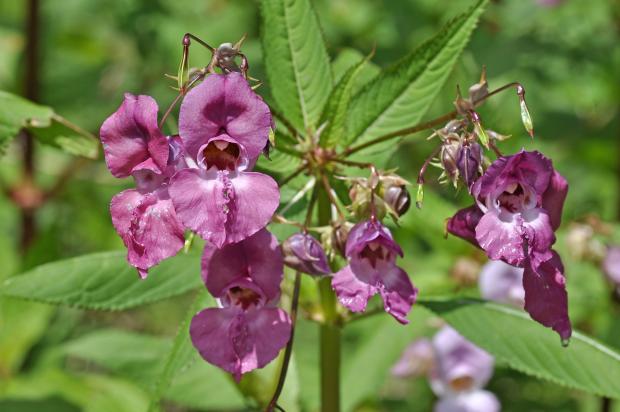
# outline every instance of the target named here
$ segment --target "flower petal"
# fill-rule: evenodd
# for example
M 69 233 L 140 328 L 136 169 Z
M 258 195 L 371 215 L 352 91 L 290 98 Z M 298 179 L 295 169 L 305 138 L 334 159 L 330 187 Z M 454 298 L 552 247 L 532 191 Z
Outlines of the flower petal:
M 518 215 L 503 212 L 499 213 L 493 210 L 484 214 L 476 227 L 476 239 L 482 248 L 492 260 L 502 260 L 514 266 L 521 266 L 525 258 L 524 243 Z
M 565 178 L 556 171 L 554 171 L 546 191 L 544 192 L 542 200 L 542 208 L 546 210 L 549 215 L 552 228 L 555 230 L 560 226 L 563 207 L 568 191 L 568 184 Z
M 377 242 L 389 250 L 398 255 L 403 256 L 403 252 L 399 245 L 395 242 L 389 229 L 380 223 L 371 221 L 362 221 L 354 226 L 351 230 L 348 235 L 346 247 L 346 256 L 351 257 L 364 249 L 369 242 Z
M 426 338 L 420 338 L 411 343 L 404 351 L 400 358 L 390 371 L 392 375 L 401 378 L 408 378 L 421 376 L 428 373 L 432 369 L 434 362 L 434 349 L 430 340 Z
M 555 241 L 555 235 L 551 226 L 549 215 L 542 209 L 536 208 L 524 211 L 521 215 L 522 220 L 523 234 L 528 246 L 528 253 L 533 260 L 537 262 L 549 260 L 552 256 L 550 251 L 551 247 Z
M 264 366 L 276 357 L 281 348 L 285 346 L 290 337 L 291 322 L 286 312 L 277 308 L 264 308 L 246 313 L 233 308 L 208 308 L 195 315 L 190 326 L 190 334 L 193 344 L 206 361 L 231 373 L 239 380 L 242 374 Z
M 198 153 L 198 149 L 210 139 L 224 132 L 231 137 L 246 150 L 247 157 L 251 159 L 259 155 L 267 143 L 272 121 L 269 109 L 260 96 L 254 93 L 247 82 L 240 73 L 230 73 L 225 75 L 221 74 L 210 75 L 200 84 L 188 92 L 181 106 L 179 118 L 179 131 L 184 140 L 189 154 L 196 160 Z
M 368 300 L 378 292 L 377 288 L 367 283 L 363 282 L 356 277 L 349 264 L 333 275 L 332 283 L 332 287 L 336 293 L 338 299 L 341 304 L 353 312 L 361 312 L 365 310 Z
M 112 200 L 110 209 L 114 226 L 128 250 L 128 262 L 138 269 L 141 277 L 145 278 L 150 267 L 154 266 L 163 260 L 174 255 L 184 246 L 184 230 L 177 218 L 172 203 L 165 190 L 161 190 L 143 195 L 136 190 L 130 189 L 117 194 Z
M 194 231 L 204 239 L 218 246 L 223 245 L 226 239 L 226 233 L 224 227 L 226 220 L 225 209 L 229 200 L 224 197 L 225 188 L 221 180 L 205 178 L 200 170 L 193 169 L 185 169 L 176 173 L 170 181 L 169 192 L 178 216 L 182 223 L 188 228 Z
M 566 340 L 571 336 L 572 330 L 570 320 L 568 316 L 568 299 L 565 284 L 564 269 L 559 255 L 553 251 L 551 259 L 538 265 L 527 264 L 524 271 L 523 284 L 525 291 L 525 309 L 533 319 L 545 326 L 553 329 L 560 335 L 561 339 Z
M 410 323 L 406 317 L 415 301 L 418 291 L 413 285 L 406 272 L 393 264 L 391 269 L 383 273 L 381 279 L 382 286 L 379 290 L 384 303 L 384 310 L 391 315 L 399 322 L 403 324 Z
M 476 239 L 475 229 L 484 213 L 475 205 L 472 206 L 459 210 L 453 217 L 448 220 L 446 228 L 448 232 L 465 240 L 471 243 L 476 247 L 480 247 Z
M 170 193 L 179 217 L 186 226 L 196 232 L 204 239 L 211 242 L 219 248 L 227 244 L 238 242 L 252 235 L 267 225 L 279 204 L 279 192 L 277 184 L 271 177 L 260 173 L 244 172 L 233 174 L 226 172 L 218 172 L 216 178 L 211 178 L 203 172 L 195 169 L 188 169 L 179 171 L 171 180 Z
M 478 391 L 460 393 L 456 395 L 441 397 L 435 405 L 434 408 L 434 412 L 498 412 L 501 410 L 501 406 L 496 396 L 491 392 L 484 390 L 476 390 Z
M 252 236 L 238 243 L 230 244 L 218 249 L 213 245 L 205 245 L 202 261 L 202 277 L 209 292 L 216 297 L 221 297 L 232 282 L 244 277 L 249 277 L 261 290 L 267 301 L 271 301 L 279 297 L 280 287 L 283 276 L 283 258 L 276 238 L 264 228 Z
M 120 178 L 129 176 L 133 170 L 138 170 L 143 166 L 151 170 L 156 169 L 157 173 L 162 173 L 166 166 L 169 154 L 168 143 L 165 137 L 158 128 L 157 121 L 158 106 L 152 97 L 143 95 L 137 96 L 126 94 L 124 101 L 116 112 L 106 119 L 100 130 L 100 138 L 103 144 L 105 158 L 107 166 L 113 175 Z M 153 162 L 147 162 L 150 158 Z
M 602 264 L 603 270 L 607 277 L 616 285 L 620 285 L 620 247 L 616 246 L 611 246 L 607 249 L 605 257 Z

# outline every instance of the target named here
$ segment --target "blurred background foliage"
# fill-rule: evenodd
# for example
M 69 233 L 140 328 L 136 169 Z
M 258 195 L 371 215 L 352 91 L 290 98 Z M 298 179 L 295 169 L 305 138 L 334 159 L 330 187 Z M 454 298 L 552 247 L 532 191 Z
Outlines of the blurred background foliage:
M 612 0 L 566 0 L 547 7 L 534 0 L 497 0 L 492 3 L 428 117 L 451 111 L 457 83 L 465 88 L 477 81 L 482 65 L 486 65 L 491 88 L 516 80 L 524 84 L 537 138 L 531 142 L 520 123 L 517 95 L 510 91 L 494 98 L 481 110 L 485 127 L 514 136 L 500 146 L 504 152 L 539 149 L 552 158 L 557 169 L 568 178 L 571 187 L 557 244 L 567 268 L 571 315 L 578 328 L 620 349 L 620 309 L 609 300 L 610 289 L 597 266 L 579 260 L 567 250 L 566 235 L 571 222 L 594 216 L 612 224 L 620 215 L 620 3 Z M 153 95 L 164 109 L 175 95 L 163 73 L 175 73 L 181 54 L 180 42 L 184 32 L 193 32 L 214 46 L 249 34 L 243 48 L 250 61 L 252 76 L 265 81 L 260 45 L 257 2 L 214 0 L 41 0 L 40 69 L 39 101 L 96 135 L 103 120 L 119 106 L 124 92 Z M 191 298 L 185 297 L 127 312 L 95 313 L 7 299 L 0 300 L 0 411 L 138 411 L 146 407 L 150 372 L 157 370 Z M 19 251 L 20 213 L 7 196 L 0 198 L 0 280 L 41 263 L 90 252 L 123 248 L 111 224 L 107 208 L 111 196 L 131 184 L 111 178 L 101 159 L 80 169 L 58 195 L 37 212 L 37 234 L 30 249 Z M 469 6 L 470 0 L 315 0 L 331 57 L 357 49 L 366 55 L 376 45 L 374 63 L 384 67 L 435 33 L 448 19 Z M 411 326 L 403 329 L 385 316 L 357 322 L 345 332 L 343 402 L 347 410 L 426 411 L 432 407 L 433 396 L 425 380 L 399 381 L 389 377 L 389 368 L 406 345 L 417 336 L 432 334 L 436 321 L 423 307 L 415 308 Z M 476 295 L 475 276 L 484 256 L 457 239 L 443 240 L 443 223 L 467 198 L 429 182 L 424 209 L 409 211 L 396 234 L 407 254 L 403 262 L 424 296 L 453 293 Z M 597 398 L 532 378 L 499 366 L 489 388 L 498 395 L 505 411 L 589 411 L 601 408 Z M 245 410 L 249 405 L 226 377 L 205 364 L 196 364 L 174 381 L 166 396 L 169 410 Z M 0 89 L 22 95 L 24 87 L 26 1 L 0 2 Z M 316 410 L 318 401 L 316 326 L 301 320 L 287 396 L 302 400 L 287 410 Z M 421 134 L 409 137 L 388 163 L 412 180 L 434 144 Z M 50 147 L 36 146 L 36 182 L 48 188 L 71 157 Z M 0 177 L 5 190 L 20 181 L 20 144 L 9 146 L 0 163 Z M 209 59 L 207 51 L 193 45 L 189 64 L 202 67 Z M 258 89 L 269 100 L 269 83 Z M 427 180 L 439 174 L 431 169 Z

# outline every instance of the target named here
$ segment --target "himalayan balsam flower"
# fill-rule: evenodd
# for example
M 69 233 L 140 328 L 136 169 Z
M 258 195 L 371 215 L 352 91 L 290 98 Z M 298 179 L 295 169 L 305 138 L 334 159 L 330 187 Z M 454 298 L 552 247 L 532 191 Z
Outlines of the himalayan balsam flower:
M 490 261 L 482 267 L 478 281 L 481 296 L 485 299 L 508 304 L 523 308 L 525 297 L 525 291 L 523 287 L 523 269 L 515 267 L 501 261 Z
M 150 267 L 175 254 L 184 246 L 184 229 L 177 217 L 168 190 L 169 179 L 182 164 L 178 154 L 183 149 L 179 137 L 165 137 L 157 126 L 158 105 L 150 96 L 135 96 L 127 93 L 121 107 L 103 123 L 100 132 L 100 137 L 103 144 L 105 158 L 108 168 L 115 177 L 124 178 L 133 175 L 137 188 L 126 190 L 118 194 L 112 199 L 110 208 L 113 224 L 128 250 L 127 258 L 130 264 L 136 267 L 141 277 L 145 278 Z
M 407 347 L 401 358 L 392 369 L 392 374 L 400 378 L 416 377 L 424 373 L 428 377 L 432 390 L 439 398 L 434 408 L 434 412 L 496 412 L 500 410 L 500 404 L 496 397 L 490 392 L 483 390 L 493 374 L 494 360 L 489 354 L 464 338 L 449 326 L 444 326 L 431 340 L 424 338 L 415 341 Z
M 308 234 L 304 233 L 297 233 L 286 239 L 282 245 L 284 257 L 284 263 L 288 266 L 298 271 L 312 275 L 327 275 L 331 272 L 326 255 L 320 243 L 315 238 Z
M 554 232 L 560 225 L 562 208 L 568 189 L 567 181 L 553 167 L 551 161 L 538 152 L 522 151 L 514 155 L 498 158 L 473 185 L 471 192 L 476 204 L 460 211 L 448 222 L 448 231 L 469 241 L 484 250 L 491 259 L 503 261 L 511 265 L 524 268 L 525 308 L 535 320 L 555 330 L 564 341 L 572 334 L 567 308 L 567 297 L 562 263 L 558 255 L 551 248 L 555 240 Z
M 620 246 L 610 246 L 607 250 L 605 257 L 602 263 L 603 270 L 607 277 L 612 282 L 620 288 Z
M 440 398 L 433 408 L 435 412 L 497 412 L 501 409 L 499 402 L 493 394 L 482 389 L 488 382 L 493 374 L 494 360 L 489 354 L 464 338 L 453 329 L 445 325 L 433 338 L 432 343 L 435 353 L 435 367 L 430 376 L 431 386 L 436 395 Z
M 180 109 L 179 130 L 188 154 L 188 163 L 193 167 L 177 172 L 170 182 L 170 194 L 178 215 L 184 225 L 218 247 L 241 241 L 266 226 L 279 204 L 279 192 L 277 184 L 270 176 L 250 171 L 267 143 L 272 123 L 271 115 L 268 107 L 260 97 L 254 93 L 240 73 L 231 73 L 226 75 L 214 74 L 209 76 L 186 95 Z
M 283 276 L 283 258 L 276 238 L 264 229 L 241 242 L 224 246 L 220 249 L 207 244 L 202 259 L 202 277 L 209 292 L 220 301 L 221 308 L 207 308 L 195 315 L 190 326 L 190 333 L 193 344 L 205 360 L 231 373 L 239 380 L 242 374 L 264 366 L 274 359 L 289 340 L 291 329 L 291 320 L 285 311 L 275 306 L 280 294 L 280 286 Z
M 372 220 L 359 223 L 352 228 L 348 236 L 345 253 L 349 264 L 335 274 L 332 281 L 332 286 L 336 293 L 341 304 L 354 312 L 360 312 L 365 310 L 368 300 L 378 292 L 383 299 L 385 311 L 390 314 L 398 321 L 404 324 L 408 323 L 406 317 L 414 302 L 418 291 L 412 284 L 406 272 L 395 264 L 397 255 L 402 256 L 402 251 L 398 244 L 394 241 L 389 230 L 379 222 Z

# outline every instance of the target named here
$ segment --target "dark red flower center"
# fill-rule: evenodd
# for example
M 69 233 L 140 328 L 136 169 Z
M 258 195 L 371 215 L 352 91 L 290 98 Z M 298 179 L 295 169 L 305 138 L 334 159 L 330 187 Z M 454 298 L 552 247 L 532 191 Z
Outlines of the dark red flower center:
M 206 168 L 216 167 L 219 170 L 228 170 L 233 171 L 236 167 L 240 152 L 239 145 L 223 140 L 214 140 L 205 147 L 203 151 L 204 160 Z
M 258 306 L 261 301 L 261 296 L 256 292 L 251 289 L 235 286 L 228 290 L 228 298 L 232 306 L 236 306 L 240 307 L 245 310 L 252 306 Z
M 521 184 L 513 183 L 506 188 L 503 193 L 500 194 L 497 199 L 499 206 L 511 213 L 516 213 L 522 211 L 532 200 L 532 193 L 526 189 L 525 191 Z
M 382 245 L 376 242 L 369 242 L 360 253 L 360 257 L 368 260 L 373 268 L 376 268 L 377 262 L 379 261 L 388 259 L 389 255 L 389 251 L 385 249 Z

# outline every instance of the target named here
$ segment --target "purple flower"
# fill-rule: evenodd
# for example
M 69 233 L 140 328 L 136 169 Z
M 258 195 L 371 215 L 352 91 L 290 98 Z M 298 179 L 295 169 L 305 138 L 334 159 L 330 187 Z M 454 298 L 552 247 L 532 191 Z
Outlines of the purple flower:
M 525 296 L 525 291 L 523 287 L 523 275 L 524 269 L 512 266 L 502 261 L 490 261 L 483 266 L 478 281 L 481 296 L 485 299 L 517 306 L 523 308 Z
M 402 256 L 402 250 L 393 239 L 389 230 L 379 222 L 372 220 L 359 223 L 352 228 L 348 236 L 345 253 L 349 264 L 333 276 L 332 286 L 336 293 L 341 304 L 354 312 L 364 311 L 369 299 L 378 292 L 383 299 L 385 311 L 390 314 L 400 323 L 407 324 L 406 316 L 414 302 L 418 291 L 412 284 L 406 272 L 395 264 L 397 254 Z
M 175 171 L 179 161 L 177 153 L 182 145 L 178 137 L 166 138 L 157 127 L 157 103 L 150 97 L 127 94 L 121 107 L 103 123 L 100 133 L 107 165 L 113 175 L 119 178 L 133 176 L 137 188 L 126 190 L 113 197 L 110 207 L 113 224 L 128 250 L 127 258 L 130 264 L 136 267 L 141 277 L 145 278 L 150 267 L 175 254 L 184 246 L 184 229 L 178 219 L 168 192 L 168 180 Z
M 431 385 L 435 393 L 440 396 L 481 389 L 487 384 L 493 374 L 494 362 L 493 357 L 464 338 L 450 326 L 444 326 L 433 338 L 432 342 L 435 353 L 435 367 L 431 377 Z
M 224 246 L 221 250 L 209 244 L 205 248 L 202 260 L 202 277 L 209 292 L 220 301 L 221 308 L 206 308 L 193 317 L 190 327 L 190 333 L 193 344 L 205 360 L 233 374 L 237 382 L 241 375 L 257 368 L 261 368 L 274 359 L 289 340 L 291 329 L 291 320 L 285 311 L 275 307 L 280 291 L 280 286 L 283 276 L 283 260 L 277 240 L 273 235 L 263 229 L 241 242 Z
M 513 266 L 524 268 L 525 308 L 535 320 L 557 331 L 563 340 L 570 338 L 571 330 L 567 309 L 567 299 L 562 265 L 559 256 L 551 248 L 555 240 L 554 232 L 560 225 L 561 215 L 568 188 L 567 182 L 553 167 L 551 161 L 538 152 L 522 151 L 514 155 L 498 158 L 473 185 L 471 192 L 477 204 L 461 210 L 449 220 L 447 228 L 450 233 L 459 236 L 483 249 L 492 260 L 501 260 Z
M 332 273 L 328 264 L 326 255 L 321 245 L 315 238 L 308 234 L 304 233 L 297 233 L 289 237 L 283 244 L 282 248 L 284 256 L 284 263 L 288 266 L 298 271 L 313 275 L 326 275 Z
M 434 349 L 430 340 L 426 338 L 421 338 L 411 343 L 405 350 L 396 364 L 391 368 L 391 375 L 401 378 L 405 378 L 414 377 L 429 373 L 434 366 Z
M 498 412 L 501 410 L 501 406 L 498 400 L 494 394 L 485 390 L 475 390 L 475 391 L 459 393 L 458 395 L 448 396 L 440 398 L 434 407 L 434 412 Z
M 266 226 L 279 204 L 279 192 L 277 184 L 271 177 L 259 173 L 249 172 L 267 143 L 272 121 L 268 106 L 253 92 L 245 79 L 238 72 L 224 75 L 216 74 L 209 76 L 187 94 L 180 109 L 179 130 L 189 157 L 188 162 L 192 167 L 178 172 L 171 180 L 170 192 L 177 214 L 184 225 L 218 247 L 241 241 Z
M 604 272 L 611 282 L 612 282 L 616 285 L 620 286 L 620 246 L 612 246 L 607 249 L 608 250 L 602 263 L 602 267 Z

